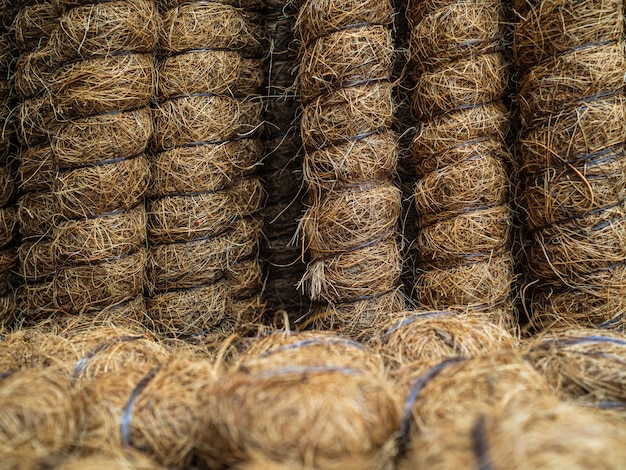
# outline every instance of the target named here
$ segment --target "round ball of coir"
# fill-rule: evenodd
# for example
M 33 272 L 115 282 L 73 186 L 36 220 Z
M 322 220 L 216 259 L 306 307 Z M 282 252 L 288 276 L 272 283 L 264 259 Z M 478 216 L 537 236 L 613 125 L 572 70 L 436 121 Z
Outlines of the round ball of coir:
M 546 378 L 555 391 L 565 398 L 599 407 L 612 406 L 626 408 L 626 371 L 624 367 L 626 360 L 626 335 L 618 332 L 591 328 L 569 328 L 546 332 L 528 341 L 524 348 L 524 356 L 528 362 Z
M 231 465 L 251 460 L 257 455 L 277 461 L 290 461 L 322 467 L 335 460 L 352 457 L 383 461 L 390 459 L 388 445 L 399 425 L 399 404 L 393 387 L 379 376 L 361 370 L 344 367 L 279 367 L 256 373 L 240 370 L 227 375 L 216 385 L 214 398 L 204 411 L 205 433 L 200 450 L 205 458 Z
M 458 357 L 468 358 L 491 353 L 501 350 L 513 350 L 518 342 L 509 331 L 485 319 L 460 314 L 449 311 L 408 311 L 391 315 L 387 321 L 380 327 L 379 334 L 373 337 L 369 343 L 373 350 L 380 354 L 388 367 L 393 371 L 410 364 L 415 370 L 420 369 L 424 372 L 433 366 L 447 359 Z

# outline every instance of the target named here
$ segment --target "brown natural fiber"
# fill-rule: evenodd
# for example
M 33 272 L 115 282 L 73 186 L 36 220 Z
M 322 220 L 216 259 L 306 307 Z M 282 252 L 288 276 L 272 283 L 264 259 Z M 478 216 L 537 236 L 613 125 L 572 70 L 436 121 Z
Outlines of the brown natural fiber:
M 57 306 L 65 312 L 77 314 L 97 311 L 109 306 L 125 302 L 135 298 L 142 291 L 144 282 L 144 268 L 146 261 L 146 252 L 144 248 L 132 253 L 126 253 L 112 259 L 110 258 L 100 264 L 93 264 L 79 265 L 58 269 L 54 281 Z
M 45 94 L 38 97 L 22 101 L 17 107 L 16 113 L 18 122 L 18 137 L 21 143 L 26 146 L 34 146 L 46 141 L 53 128 L 54 119 L 54 109 L 49 95 Z
M 21 52 L 34 50 L 45 44 L 56 26 L 58 19 L 58 15 L 51 1 L 42 1 L 27 5 L 22 6 L 17 13 L 14 19 L 11 27 L 17 47 Z
M 592 46 L 568 52 L 558 56 L 528 71 L 519 85 L 520 105 L 521 114 L 526 123 L 530 124 L 533 119 L 576 104 L 581 101 L 587 101 L 592 97 L 618 91 L 623 85 L 623 75 L 626 68 L 623 45 L 619 43 L 610 43 L 604 45 Z
M 56 168 L 53 159 L 52 148 L 48 145 L 42 145 L 25 148 L 19 155 L 20 162 L 19 171 L 19 187 L 24 192 L 34 192 L 49 189 Z
M 152 53 L 155 47 L 157 38 L 155 32 L 158 27 L 158 15 L 155 3 L 150 0 L 132 0 L 128 1 L 113 1 L 101 3 L 79 2 L 71 8 L 65 10 L 59 19 L 58 28 L 52 32 L 49 42 L 49 47 L 54 50 L 55 60 L 60 63 L 78 59 L 86 59 L 112 53 L 118 54 L 131 52 L 140 53 Z
M 50 235 L 51 231 L 59 217 L 55 199 L 53 194 L 47 190 L 40 192 L 33 192 L 24 194 L 18 201 L 17 210 L 17 218 L 21 232 L 24 237 L 39 237 L 43 235 Z
M 579 279 L 579 284 L 574 288 L 555 288 L 551 286 L 539 286 L 533 293 L 531 300 L 531 310 L 534 314 L 530 321 L 537 330 L 541 330 L 559 326 L 571 326 L 592 327 L 600 325 L 613 330 L 626 331 L 626 320 L 623 315 L 626 310 L 626 299 L 622 294 L 626 288 L 626 266 L 623 262 L 607 269 L 603 269 Z
M 54 246 L 50 240 L 46 239 L 36 239 L 32 240 L 24 239 L 19 247 L 17 251 L 19 262 L 19 273 L 22 278 L 27 281 L 39 281 L 44 280 L 54 274 L 57 264 L 57 258 Z
M 589 44 L 616 41 L 621 41 L 624 29 L 622 3 L 617 0 L 590 0 L 574 3 L 569 0 L 550 0 L 540 2 L 540 8 L 534 8 L 532 3 L 520 8 L 523 19 L 515 28 L 514 43 L 514 53 L 519 68 L 525 70 L 563 52 L 583 47 Z
M 550 381 L 551 386 L 565 398 L 601 407 L 603 403 L 616 405 L 622 409 L 626 409 L 626 377 L 624 365 L 626 361 L 626 335 L 599 329 L 583 329 L 571 328 L 566 330 L 548 331 L 530 340 L 525 350 L 525 358 Z
M 72 454 L 60 460 L 52 458 L 52 465 L 59 470 L 163 470 L 163 467 L 158 464 L 142 453 L 126 448 L 120 451 L 116 450 L 99 451 L 88 455 Z
M 3 465 L 9 468 L 35 468 L 38 460 L 69 450 L 78 433 L 80 426 L 78 415 L 69 380 L 63 373 L 53 368 L 47 369 L 34 368 L 15 372 L 3 377 L 0 386 L 0 447 Z
M 59 205 L 58 209 L 60 213 L 67 217 L 74 218 L 85 217 L 83 218 L 97 217 L 112 212 L 134 208 L 141 199 L 147 188 L 149 176 L 149 163 L 143 154 L 136 157 L 122 161 L 104 162 L 98 165 L 66 170 L 59 172 L 53 183 L 53 190 Z
M 320 330 L 329 330 L 357 341 L 365 342 L 378 333 L 380 325 L 384 323 L 392 312 L 399 312 L 405 309 L 405 298 L 399 287 L 389 292 L 343 303 L 314 305 L 311 317 L 302 323 L 302 328 L 311 327 Z
M 128 444 L 147 453 L 158 463 L 168 468 L 180 468 L 190 463 L 194 447 L 198 446 L 203 421 L 198 418 L 198 413 L 206 404 L 219 377 L 215 365 L 209 361 L 194 361 L 182 359 L 175 359 L 163 367 L 137 395 L 132 395 L 129 400 L 135 399 L 132 414 L 126 413 L 130 421 L 128 428 Z M 124 440 L 124 430 L 121 438 Z
M 511 296 L 511 280 L 514 276 L 514 270 L 513 259 L 509 253 L 491 258 L 484 258 L 458 266 L 444 267 L 429 266 L 428 270 L 422 271 L 418 270 L 415 289 L 417 298 L 420 304 L 426 308 L 439 310 L 444 309 L 459 309 L 479 312 L 483 311 L 487 312 L 501 306 L 509 318 L 513 312 L 510 308 Z
M 478 56 L 458 59 L 451 63 L 441 66 L 432 72 L 423 72 L 416 80 L 413 105 L 419 119 L 424 119 L 438 113 L 442 113 L 473 106 L 478 106 L 502 99 L 506 88 L 506 63 L 501 53 L 493 53 Z
M 516 339 L 505 329 L 483 319 L 458 315 L 447 311 L 408 311 L 392 315 L 382 326 L 378 335 L 369 340 L 371 347 L 381 355 L 389 369 L 393 371 L 410 363 L 412 368 L 424 372 L 429 368 L 447 359 L 458 357 L 470 358 L 474 356 L 483 355 L 506 349 L 513 350 L 516 345 Z
M 133 54 L 113 56 L 68 63 L 56 71 L 51 79 L 50 92 L 54 99 L 55 109 L 61 119 L 76 117 L 82 117 L 114 111 L 126 111 L 136 109 L 148 105 L 153 93 L 153 82 L 154 68 L 152 54 Z
M 445 0 L 438 1 L 412 2 L 407 11 L 408 19 L 411 30 L 409 48 L 409 53 L 417 68 L 431 68 L 456 59 L 479 56 L 491 52 L 503 45 L 504 7 L 500 0 L 478 1 L 472 0 L 459 3 Z
M 190 185 L 193 192 L 207 192 L 220 190 L 239 178 L 252 172 L 257 164 L 262 158 L 262 149 L 257 138 L 231 141 L 214 145 L 204 145 L 196 147 L 177 147 L 150 157 L 151 175 L 151 182 L 148 194 L 153 197 L 184 193 L 190 190 Z
M 358 342 L 324 331 L 306 331 L 297 333 L 289 331 L 279 331 L 255 340 L 244 350 L 231 367 L 243 369 L 252 373 L 257 373 L 282 367 L 346 367 L 384 376 L 384 367 L 380 357 Z
M 205 410 L 206 423 L 200 451 L 207 459 L 223 464 L 233 464 L 250 460 L 259 455 L 278 461 L 292 461 L 326 468 L 327 462 L 354 456 L 380 462 L 378 468 L 384 468 L 384 463 L 389 462 L 393 455 L 389 442 L 399 423 L 399 404 L 392 388 L 380 377 L 355 369 L 340 367 L 280 367 L 252 374 L 243 369 L 232 373 L 221 380 L 215 390 L 215 395 Z
M 417 368 L 410 364 L 397 371 L 397 381 L 407 390 L 405 408 L 412 411 L 404 416 L 403 432 L 415 435 L 426 434 L 432 429 L 441 429 L 456 423 L 461 426 L 471 426 L 473 420 L 497 406 L 508 406 L 515 407 L 530 403 L 536 399 L 550 394 L 550 389 L 546 381 L 528 364 L 511 350 L 498 352 L 465 360 L 452 360 L 438 364 L 424 373 L 419 362 Z
M 471 423 L 472 433 L 467 432 L 467 424 L 462 430 L 457 426 L 435 430 L 414 441 L 406 458 L 400 462 L 399 469 L 406 470 L 413 468 L 429 468 L 440 470 L 455 468 L 487 466 L 493 468 L 508 468 L 518 470 L 542 469 L 597 468 L 620 469 L 625 457 L 622 442 L 624 438 L 623 426 L 613 420 L 609 420 L 581 408 L 560 402 L 550 397 L 533 400 L 528 404 L 518 408 L 511 406 L 499 407 Z

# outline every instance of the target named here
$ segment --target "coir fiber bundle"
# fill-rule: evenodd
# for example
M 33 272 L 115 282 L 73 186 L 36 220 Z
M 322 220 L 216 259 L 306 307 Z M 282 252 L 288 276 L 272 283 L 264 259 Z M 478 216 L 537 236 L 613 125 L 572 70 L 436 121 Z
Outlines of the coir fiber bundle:
M 533 286 L 529 303 L 538 326 L 557 322 L 590 326 L 618 320 L 615 300 L 609 300 L 606 294 L 614 291 L 619 299 L 619 270 L 626 257 L 621 247 L 624 236 L 624 141 L 626 133 L 624 114 L 626 109 L 622 83 L 626 65 L 621 39 L 624 28 L 624 12 L 622 3 L 609 0 L 592 0 L 574 3 L 564 0 L 519 4 L 520 19 L 514 34 L 514 50 L 518 67 L 523 74 L 518 93 L 524 128 L 520 138 L 522 163 L 523 206 L 527 215 L 527 284 Z M 586 302 L 593 314 L 585 317 Z M 574 307 L 570 317 L 565 305 Z
M 218 373 L 214 364 L 207 360 L 174 359 L 154 374 L 154 378 L 143 380 L 128 398 L 121 424 L 122 444 L 131 446 L 148 454 L 158 463 L 168 468 L 182 468 L 190 463 L 194 449 L 199 445 L 201 430 L 204 424 L 198 417 L 198 413 L 212 397 L 212 391 L 218 378 Z
M 144 153 L 152 133 L 152 117 L 148 106 L 154 93 L 154 67 L 152 54 L 155 48 L 160 20 L 154 2 L 143 0 L 84 3 L 59 2 L 56 6 L 61 13 L 60 22 L 48 45 L 52 50 L 56 69 L 51 78 L 50 88 L 56 115 L 60 124 L 53 134 L 51 142 L 57 166 L 53 187 L 58 211 L 62 218 L 55 226 L 54 246 L 59 266 L 54 279 L 55 303 L 60 310 L 70 313 L 96 313 L 109 307 L 129 304 L 142 293 L 145 274 L 146 213 L 143 207 L 143 196 L 147 188 L 149 176 L 149 163 Z
M 427 468 L 442 470 L 452 468 L 475 467 L 504 468 L 517 470 L 591 468 L 620 469 L 625 457 L 623 442 L 624 436 L 623 425 L 578 407 L 560 402 L 552 398 L 541 398 L 519 408 L 509 406 L 499 407 L 475 420 L 471 426 L 471 432 L 453 427 L 434 431 L 413 442 L 406 457 L 399 463 L 398 469 Z
M 244 369 L 251 372 L 255 372 L 282 367 L 348 367 L 380 375 L 384 374 L 384 367 L 380 358 L 362 344 L 344 337 L 322 331 L 305 331 L 296 333 L 289 331 L 279 331 L 255 340 L 241 354 L 231 367 Z
M 58 24 L 58 15 L 51 2 L 37 2 L 21 7 L 12 25 L 14 39 L 20 54 L 15 64 L 14 79 L 15 90 L 19 100 L 16 111 L 18 123 L 18 160 L 20 164 L 20 186 L 21 194 L 17 207 L 17 216 L 23 244 L 19 249 L 18 271 L 24 283 L 18 292 L 19 309 L 27 320 L 48 316 L 54 312 L 52 278 L 56 268 L 56 263 L 51 253 L 51 230 L 55 222 L 56 209 L 51 189 L 55 166 L 49 137 L 56 125 L 53 107 L 49 93 L 49 78 L 53 70 L 52 51 L 46 47 L 50 35 Z
M 164 470 L 164 468 L 142 453 L 128 448 L 120 450 L 114 450 L 100 451 L 85 455 L 81 453 L 75 453 L 61 459 L 57 458 L 52 458 L 49 462 L 45 462 L 44 469 L 48 463 L 52 468 L 59 470 Z
M 35 368 L 18 371 L 13 371 L 0 376 L 0 457 L 5 468 L 38 468 L 39 461 L 52 455 L 69 450 L 78 434 L 80 427 L 79 414 L 68 377 L 53 368 L 45 369 Z
M 512 323 L 512 287 L 514 279 L 510 248 L 511 210 L 508 205 L 511 183 L 509 179 L 512 159 L 504 141 L 508 127 L 508 115 L 502 103 L 507 91 L 507 61 L 503 54 L 505 9 L 500 1 L 478 2 L 431 1 L 427 2 L 411 2 L 407 10 L 411 33 L 410 51 L 414 74 L 413 110 L 418 122 L 413 151 L 418 181 L 415 190 L 418 230 L 415 242 L 417 270 L 413 292 L 420 306 L 427 309 L 451 309 L 463 312 L 477 311 L 501 324 Z
M 393 390 L 387 382 L 379 376 L 357 369 L 345 367 L 278 367 L 253 374 L 243 368 L 228 375 L 217 384 L 214 398 L 205 409 L 206 423 L 204 429 L 206 433 L 200 450 L 207 460 L 217 465 L 242 463 L 260 456 L 279 462 L 288 461 L 325 468 L 334 461 L 352 458 L 366 458 L 372 462 L 372 468 L 385 468 L 390 464 L 393 453 L 393 444 L 390 440 L 399 424 L 399 404 Z
M 410 364 L 398 371 L 397 379 L 401 387 L 406 391 L 401 439 L 406 440 L 413 436 L 427 435 L 431 430 L 444 429 L 449 426 L 470 426 L 475 419 L 498 406 L 506 405 L 515 407 L 530 403 L 536 399 L 550 394 L 550 388 L 544 378 L 519 356 L 509 349 L 468 359 L 457 358 L 447 359 L 424 372 L 419 361 L 416 368 Z
M 626 377 L 624 365 L 626 361 L 626 336 L 620 333 L 597 329 L 571 329 L 548 331 L 530 340 L 525 349 L 525 357 L 549 382 L 553 388 L 566 398 L 602 408 L 611 408 L 626 409 Z
M 400 248 L 396 239 L 401 208 L 400 190 L 393 181 L 397 157 L 397 138 L 391 131 L 394 109 L 391 80 L 393 48 L 392 28 L 393 12 L 391 2 L 365 2 L 327 0 L 300 2 L 296 27 L 301 43 L 298 89 L 302 102 L 301 136 L 305 150 L 304 177 L 307 184 L 307 210 L 301 223 L 304 249 L 310 259 L 306 272 L 301 281 L 311 299 L 320 304 L 314 320 L 324 317 L 347 335 L 356 326 L 362 330 L 372 327 L 373 321 L 391 311 L 382 309 L 389 306 L 402 308 L 402 302 L 396 291 L 401 273 Z M 393 301 L 382 302 L 380 298 L 389 296 Z
M 422 312 L 418 311 L 408 311 L 392 315 L 382 327 L 377 336 L 373 337 L 369 343 L 373 349 L 381 355 L 391 372 L 411 363 L 411 368 L 425 370 L 443 361 L 456 357 L 468 358 L 507 349 L 513 350 L 516 345 L 516 339 L 505 329 L 479 318 L 466 317 L 447 311 Z
M 154 155 L 151 159 L 152 182 L 147 205 L 150 252 L 148 264 L 149 299 L 148 315 L 160 336 L 181 338 L 226 333 L 233 322 L 245 329 L 258 320 L 261 310 L 255 312 L 253 306 L 260 295 L 262 275 L 258 257 L 261 223 L 259 211 L 264 203 L 264 189 L 254 173 L 264 151 L 257 135 L 262 121 L 262 105 L 257 96 L 263 80 L 261 53 L 261 28 L 256 14 L 220 2 L 174 4 L 163 13 L 160 34 L 159 78 L 157 92 L 159 103 L 155 111 Z M 246 303 L 251 309 L 241 308 L 240 302 Z
M 297 286 L 305 271 L 306 267 L 301 255 L 302 251 L 301 240 L 294 236 L 297 232 L 298 222 L 304 209 L 302 198 L 303 184 L 301 141 L 298 110 L 300 103 L 297 89 L 295 69 L 298 62 L 298 50 L 293 31 L 298 10 L 293 3 L 287 0 L 269 0 L 264 11 L 264 27 L 269 43 L 269 53 L 264 62 L 265 72 L 265 109 L 266 133 L 264 137 L 265 155 L 260 171 L 267 197 L 266 205 L 263 211 L 264 231 L 260 255 L 264 262 L 266 279 L 263 294 L 267 302 L 266 317 L 286 311 L 292 325 L 308 311 L 306 297 Z

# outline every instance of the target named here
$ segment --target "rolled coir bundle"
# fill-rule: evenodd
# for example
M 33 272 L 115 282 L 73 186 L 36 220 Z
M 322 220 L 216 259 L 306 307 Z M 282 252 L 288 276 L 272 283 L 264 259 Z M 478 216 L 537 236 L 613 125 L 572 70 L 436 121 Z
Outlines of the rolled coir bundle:
M 526 252 L 529 301 L 535 326 L 541 328 L 555 323 L 565 325 L 621 327 L 623 312 L 619 314 L 620 280 L 626 253 L 621 248 L 624 235 L 624 189 L 626 182 L 624 162 L 626 129 L 625 119 L 626 103 L 622 83 L 626 67 L 625 52 L 621 40 L 624 29 L 624 5 L 614 0 L 572 2 L 568 0 L 545 0 L 538 2 L 516 4 L 520 17 L 514 35 L 514 53 L 521 73 L 518 94 L 523 124 L 520 140 L 523 205 L 528 231 Z
M 246 462 L 260 456 L 277 461 L 291 461 L 326 468 L 326 462 L 356 458 L 378 462 L 377 468 L 383 468 L 391 462 L 394 444 L 390 440 L 399 423 L 399 404 L 393 390 L 386 381 L 379 376 L 356 368 L 327 366 L 315 367 L 278 366 L 253 373 L 242 368 L 227 375 L 216 385 L 214 398 L 205 409 L 204 437 L 199 450 L 206 460 L 218 465 Z
M 445 360 L 457 357 L 469 358 L 474 356 L 483 355 L 506 349 L 511 350 L 515 348 L 517 341 L 506 329 L 480 318 L 461 316 L 451 311 L 408 311 L 392 315 L 380 330 L 378 335 L 370 339 L 370 346 L 381 355 L 389 369 L 393 372 L 405 365 L 411 364 L 411 368 L 425 370 Z
M 392 26 L 394 13 L 391 2 L 324 1 L 301 1 L 295 29 L 301 41 L 298 89 L 302 102 L 301 134 L 305 151 L 304 178 L 307 185 L 307 209 L 301 224 L 304 248 L 310 259 L 301 283 L 312 300 L 318 304 L 315 315 L 309 320 L 317 327 L 328 327 L 329 322 L 343 334 L 350 335 L 371 328 L 379 318 L 393 311 L 387 307 L 402 309 L 403 305 L 397 290 L 401 273 L 400 251 L 397 239 L 401 202 L 400 190 L 393 181 L 397 160 L 397 137 L 391 130 L 395 106 L 391 81 L 393 48 Z M 384 296 L 394 300 L 381 301 Z
M 52 458 L 43 465 L 50 465 L 59 470 L 163 470 L 163 467 L 142 453 L 125 448 L 120 450 L 101 450 L 97 452 L 84 454 L 79 452 L 73 453 L 68 456 Z
M 160 21 L 155 3 L 150 0 L 83 3 L 57 2 L 56 6 L 61 15 L 58 28 L 51 37 L 48 46 L 52 50 L 56 69 L 51 76 L 50 90 L 57 118 L 61 123 L 52 135 L 51 142 L 57 165 L 57 171 L 52 185 L 60 218 L 54 230 L 53 245 L 58 265 L 54 281 L 55 302 L 58 309 L 70 313 L 97 313 L 115 306 L 128 305 L 142 293 L 145 276 L 146 215 L 143 200 L 149 177 L 149 163 L 144 153 L 152 133 L 152 116 L 148 106 L 154 93 L 154 67 L 152 55 L 155 49 Z
M 8 468 L 37 468 L 42 460 L 53 455 L 69 451 L 80 430 L 79 414 L 69 379 L 65 374 L 54 368 L 43 369 L 35 368 L 0 374 L 0 402 L 2 409 L 0 420 L 0 454 L 4 466 Z
M 400 462 L 398 468 L 404 470 L 415 468 L 430 468 L 438 470 L 466 467 L 508 468 L 518 470 L 542 469 L 595 468 L 620 469 L 626 456 L 623 445 L 624 433 L 622 424 L 576 406 L 560 402 L 553 398 L 534 399 L 528 404 L 521 407 L 506 406 L 497 408 L 473 421 L 469 427 L 471 432 L 455 427 L 436 430 L 415 440 L 406 455 Z
M 569 328 L 546 332 L 530 340 L 525 347 L 524 357 L 543 375 L 557 392 L 565 398 L 601 408 L 615 408 L 626 412 L 626 376 L 623 365 L 626 357 L 626 336 L 620 333 L 598 329 Z
M 56 262 L 51 254 L 51 230 L 55 222 L 56 209 L 51 189 L 55 166 L 49 138 L 56 125 L 51 98 L 48 92 L 50 75 L 54 68 L 51 51 L 47 46 L 48 39 L 58 24 L 58 14 L 51 2 L 40 1 L 21 6 L 12 24 L 13 37 L 20 55 L 15 63 L 14 80 L 15 91 L 19 100 L 16 111 L 19 146 L 18 153 L 21 195 L 17 207 L 18 222 L 23 242 L 19 249 L 19 259 L 17 269 L 21 276 L 24 284 L 18 291 L 18 304 L 23 316 L 28 322 L 47 317 L 56 311 L 53 296 L 53 278 L 56 268 Z
M 470 0 L 461 3 L 444 0 L 411 3 L 407 9 L 411 35 L 410 52 L 415 78 L 413 109 L 418 121 L 413 153 L 418 177 L 415 193 L 418 229 L 415 245 L 418 269 L 413 291 L 421 308 L 480 313 L 500 324 L 514 324 L 512 289 L 514 278 L 510 248 L 512 212 L 508 204 L 510 197 L 512 159 L 504 140 L 507 130 L 508 113 L 501 103 L 507 92 L 507 62 L 502 50 L 505 40 L 505 10 L 503 2 L 496 0 L 485 2 Z
M 264 10 L 265 30 L 269 44 L 269 53 L 265 61 L 265 107 L 266 134 L 264 139 L 265 155 L 260 171 L 267 197 L 266 206 L 263 212 L 264 222 L 264 234 L 261 252 L 266 271 L 264 298 L 267 302 L 267 317 L 286 311 L 291 324 L 295 324 L 308 310 L 306 297 L 297 286 L 304 273 L 306 267 L 302 258 L 301 240 L 294 237 L 297 232 L 297 225 L 303 211 L 302 190 L 303 181 L 301 145 L 298 110 L 300 102 L 295 81 L 296 75 L 293 71 L 298 61 L 298 51 L 293 30 L 297 12 L 295 5 L 287 0 L 269 0 Z
M 263 158 L 263 148 L 258 136 L 262 120 L 262 106 L 257 98 L 263 81 L 261 31 L 258 14 L 221 2 L 171 3 L 163 6 L 157 93 L 159 104 L 155 111 L 154 155 L 150 159 L 152 178 L 147 201 L 149 254 L 148 267 L 148 322 L 161 337 L 188 339 L 208 335 L 225 338 L 232 327 L 246 330 L 261 317 L 262 309 L 259 301 L 262 276 L 258 258 L 261 223 L 260 211 L 265 199 L 262 185 L 255 175 L 255 168 Z

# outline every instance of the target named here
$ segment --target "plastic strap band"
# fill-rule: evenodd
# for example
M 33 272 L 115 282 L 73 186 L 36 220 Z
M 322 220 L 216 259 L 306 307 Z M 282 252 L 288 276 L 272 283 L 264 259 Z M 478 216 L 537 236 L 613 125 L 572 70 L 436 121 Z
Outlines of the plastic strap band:
M 136 247 L 131 250 L 125 253 L 119 255 L 106 258 L 98 260 L 94 260 L 90 261 L 89 260 L 83 261 L 73 262 L 75 261 L 69 261 L 58 266 L 58 269 L 64 270 L 68 269 L 85 267 L 88 266 L 92 267 L 95 266 L 99 266 L 117 261 L 120 261 L 130 257 L 136 254 L 140 251 L 140 248 Z
M 489 450 L 489 446 L 486 434 L 486 421 L 484 415 L 480 415 L 476 423 L 472 428 L 471 433 L 473 449 L 477 459 L 477 464 L 478 470 L 496 470 L 492 463 Z
M 403 409 L 400 430 L 399 453 L 402 454 L 408 450 L 408 444 L 410 440 L 410 435 L 412 420 L 412 410 L 420 394 L 426 385 L 440 373 L 448 367 L 466 360 L 465 358 L 456 357 L 447 359 L 431 368 L 422 375 L 413 380 L 411 384 L 410 391 L 404 404 Z
M 86 62 L 94 60 L 98 60 L 107 59 L 118 57 L 125 57 L 135 55 L 152 55 L 153 51 L 151 50 L 135 50 L 131 51 L 125 51 L 109 52 L 102 54 L 95 54 L 88 56 L 81 56 L 61 63 L 56 69 L 82 62 Z M 110 0 L 116 2 L 121 0 Z
M 326 31 L 317 36 L 310 39 L 303 47 L 309 47 L 318 40 L 343 31 L 365 28 L 376 27 L 383 27 L 389 29 L 388 25 L 376 23 L 366 22 L 360 22 L 334 28 Z
M 575 222 L 584 218 L 590 215 L 598 214 L 613 208 L 622 206 L 626 208 L 626 198 L 617 202 L 574 215 L 551 222 L 538 227 L 533 228 L 530 232 L 531 234 L 535 234 L 544 230 L 548 229 L 571 222 Z M 601 221 L 594 225 L 590 230 L 593 231 L 600 230 L 609 225 L 612 220 L 621 220 L 622 217 L 617 216 L 608 221 Z M 586 231 L 588 229 L 582 229 Z
M 382 134 L 388 130 L 385 128 L 379 128 L 374 130 L 354 136 L 351 136 L 343 138 L 325 142 L 318 146 L 312 146 L 308 149 L 311 151 L 315 151 L 322 150 L 327 147 L 336 146 L 344 144 L 348 142 L 355 142 L 359 141 L 376 134 Z
M 286 376 L 291 375 L 303 375 L 305 379 L 307 375 L 330 373 L 339 373 L 345 375 L 362 375 L 363 371 L 347 367 L 325 366 L 295 366 L 293 367 L 286 367 L 279 369 L 272 370 L 255 374 L 254 377 L 260 379 Z
M 470 110 L 486 106 L 502 101 L 503 97 L 501 96 L 488 101 L 462 105 L 452 108 L 444 110 L 439 110 L 429 114 L 427 118 L 421 122 L 426 122 L 431 121 L 433 117 L 435 118 L 440 116 L 463 111 Z
M 341 250 L 337 252 L 333 252 L 327 255 L 310 259 L 311 262 L 322 261 L 327 261 L 327 260 L 339 257 L 345 254 L 352 253 L 359 250 L 375 245 L 386 240 L 395 234 L 395 230 L 392 228 L 384 231 L 382 234 L 375 238 L 357 246 L 346 248 Z
M 138 397 L 154 378 L 157 373 L 161 370 L 161 365 L 159 365 L 150 370 L 141 380 L 133 391 L 128 401 L 124 407 L 120 427 L 122 445 L 128 448 L 131 444 L 131 436 L 130 427 L 135 404 Z
M 64 167 L 59 167 L 58 170 L 60 172 L 66 172 L 88 168 L 95 168 L 112 164 L 120 163 L 126 161 L 135 159 L 145 154 L 144 152 L 140 152 L 129 156 L 103 160 L 91 163 L 87 163 L 80 165 Z
M 211 47 L 197 48 L 192 48 L 176 50 L 168 53 L 159 55 L 158 59 L 162 61 L 166 60 L 170 58 L 186 54 L 200 53 L 213 52 L 233 52 L 238 53 L 244 57 L 248 58 L 241 53 L 242 51 L 247 49 L 248 46 L 237 48 L 215 48 Z M 261 59 L 264 57 L 263 56 L 256 56 L 248 57 L 251 59 Z
M 373 78 L 356 80 L 341 82 L 337 84 L 334 84 L 329 87 L 325 87 L 320 93 L 305 101 L 302 101 L 302 106 L 306 106 L 318 99 L 322 97 L 341 90 L 359 87 L 362 86 L 368 86 L 374 84 L 386 83 L 390 83 L 390 78 L 386 77 L 384 78 Z

